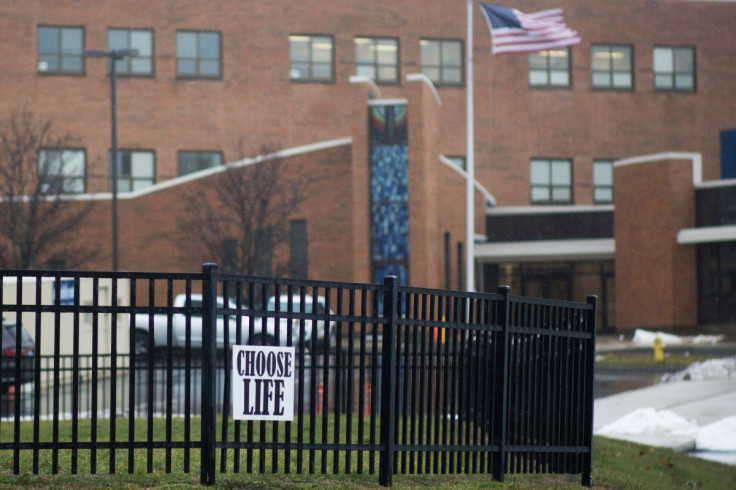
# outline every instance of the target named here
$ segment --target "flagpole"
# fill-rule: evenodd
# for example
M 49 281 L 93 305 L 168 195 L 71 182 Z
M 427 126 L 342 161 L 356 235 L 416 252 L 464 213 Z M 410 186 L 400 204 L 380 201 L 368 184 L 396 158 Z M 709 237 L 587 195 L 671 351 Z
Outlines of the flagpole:
M 467 174 L 466 185 L 466 271 L 467 291 L 471 292 L 475 290 L 474 231 L 474 181 L 474 119 L 473 68 L 473 0 L 467 0 L 467 29 L 466 52 L 466 170 Z

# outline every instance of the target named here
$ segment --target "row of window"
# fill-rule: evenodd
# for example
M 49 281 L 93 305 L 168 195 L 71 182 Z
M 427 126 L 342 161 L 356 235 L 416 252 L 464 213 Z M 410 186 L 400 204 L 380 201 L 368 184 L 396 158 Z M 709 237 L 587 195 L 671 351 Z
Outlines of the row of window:
M 39 174 L 41 179 L 43 191 L 49 193 L 61 192 L 66 193 L 82 193 L 86 191 L 86 151 L 79 149 L 46 149 L 39 152 Z M 141 190 L 151 186 L 155 183 L 155 155 L 153 151 L 141 150 L 118 150 L 116 172 L 117 176 L 117 188 L 119 192 L 127 192 Z M 184 151 L 178 151 L 178 176 L 224 164 L 222 152 Z M 112 166 L 109 173 L 112 174 Z
M 182 78 L 220 78 L 222 74 L 222 40 L 219 31 L 176 31 L 176 74 Z M 84 27 L 40 26 L 38 30 L 38 70 L 45 73 L 66 74 L 83 74 Z M 309 82 L 334 82 L 334 37 L 326 35 L 289 35 L 290 80 Z M 634 55 L 632 46 L 615 44 L 593 44 L 591 51 L 591 84 L 596 89 L 632 90 L 634 86 Z M 395 38 L 355 37 L 354 42 L 355 73 L 367 76 L 379 83 L 394 84 L 399 83 L 399 40 Z M 695 91 L 695 51 L 693 46 L 655 46 L 653 50 L 654 87 L 658 90 Z M 420 70 L 436 84 L 462 85 L 463 81 L 463 44 L 461 40 L 441 39 L 420 39 Z M 131 29 L 109 28 L 108 33 L 108 50 L 136 49 L 139 55 L 117 61 L 116 70 L 122 74 L 134 76 L 154 76 L 153 31 L 149 29 Z M 529 84 L 533 87 L 569 87 L 571 83 L 570 48 L 564 48 L 529 54 Z
M 40 26 L 38 30 L 38 71 L 50 74 L 84 74 L 84 27 Z M 222 41 L 220 32 L 210 31 L 176 31 L 176 74 L 182 78 L 220 78 L 222 73 Z M 334 80 L 334 40 L 332 36 L 290 35 L 289 40 L 290 66 L 290 78 L 295 81 L 330 82 Z M 355 51 L 356 74 L 368 76 L 380 83 L 399 83 L 399 55 L 398 38 L 356 37 L 354 41 Z M 154 37 L 153 30 L 108 28 L 108 50 L 137 49 L 138 55 L 116 61 L 116 72 L 131 76 L 154 76 Z M 458 40 L 441 40 L 421 39 L 420 45 L 421 70 L 437 83 L 448 84 L 463 84 L 462 42 Z
M 39 157 L 39 169 L 45 192 L 85 193 L 86 173 L 86 154 L 84 150 L 72 149 L 41 150 Z M 553 159 L 535 158 L 530 160 L 530 194 L 532 204 L 573 204 L 573 186 L 572 161 L 568 159 Z M 117 161 L 117 180 L 119 192 L 137 191 L 149 187 L 155 183 L 155 156 L 153 151 L 141 150 L 119 150 Z M 613 202 L 613 160 L 594 160 L 592 170 L 593 198 L 595 204 L 607 204 Z M 178 175 L 180 176 L 223 164 L 222 152 L 178 151 Z M 464 167 L 464 157 L 450 157 L 458 166 Z
M 530 195 L 532 204 L 573 204 L 573 180 L 572 161 L 568 159 L 533 158 L 530 162 Z M 597 159 L 593 161 L 592 172 L 593 200 L 595 204 L 609 204 L 613 202 L 613 160 L 607 159 Z
M 634 86 L 634 59 L 632 46 L 611 44 L 611 45 L 593 44 L 591 52 L 591 84 L 594 89 L 633 90 Z M 682 91 L 691 92 L 695 90 L 695 49 L 691 46 L 654 46 L 653 52 L 654 89 L 666 91 Z M 570 48 L 564 48 L 529 54 L 529 85 L 535 87 L 570 87 L 571 81 Z

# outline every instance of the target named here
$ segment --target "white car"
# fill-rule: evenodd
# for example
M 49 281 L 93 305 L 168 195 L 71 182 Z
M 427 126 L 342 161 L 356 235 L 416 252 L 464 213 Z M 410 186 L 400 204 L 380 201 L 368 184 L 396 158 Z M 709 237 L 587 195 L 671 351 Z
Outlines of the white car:
M 153 342 L 155 349 L 168 346 L 168 326 L 169 316 L 165 314 L 154 314 L 152 318 L 148 314 L 138 313 L 135 317 L 135 325 L 136 333 L 134 350 L 137 355 L 148 355 L 150 330 L 151 322 L 153 327 Z M 176 313 L 171 315 L 172 336 L 171 341 L 173 347 L 182 348 L 186 346 L 187 319 L 186 314 Z M 192 315 L 189 320 L 191 348 L 202 348 L 202 317 L 198 315 Z M 224 349 L 224 320 L 222 316 L 217 317 L 216 341 L 218 349 Z M 228 324 L 229 342 L 234 343 L 236 339 L 236 331 L 237 325 L 235 319 L 231 316 Z M 190 294 L 190 306 L 198 308 L 202 306 L 202 294 Z M 173 306 L 180 308 L 186 306 L 186 294 L 175 296 Z M 241 338 L 246 342 L 248 333 L 244 321 L 241 327 Z M 217 297 L 217 305 L 220 309 L 225 306 L 223 297 Z M 234 299 L 229 299 L 228 308 L 235 308 L 236 303 Z
M 305 296 L 303 306 L 299 295 L 293 295 L 291 299 L 292 303 L 291 311 L 295 314 L 310 314 L 315 313 L 321 317 L 317 320 L 316 329 L 317 338 L 316 343 L 318 349 L 323 349 L 326 341 L 332 347 L 335 330 L 335 321 L 330 321 L 327 329 L 323 317 L 328 313 L 334 316 L 334 312 L 326 307 L 324 297 L 318 295 L 316 309 L 314 303 L 314 298 L 310 295 Z M 248 343 L 256 345 L 275 345 L 277 337 L 276 332 L 276 318 L 266 318 L 266 328 L 263 329 L 263 319 L 256 320 L 254 327 L 254 335 Z M 292 345 L 298 346 L 300 337 L 300 325 L 304 330 L 305 345 L 309 349 L 312 344 L 313 320 L 307 318 L 303 319 L 295 318 L 291 320 L 292 334 Z M 285 318 L 278 318 L 278 338 L 281 345 L 287 345 L 289 320 Z M 289 310 L 289 295 L 282 295 L 278 297 L 278 315 L 286 315 Z M 266 308 L 268 312 L 277 312 L 277 297 L 270 297 Z

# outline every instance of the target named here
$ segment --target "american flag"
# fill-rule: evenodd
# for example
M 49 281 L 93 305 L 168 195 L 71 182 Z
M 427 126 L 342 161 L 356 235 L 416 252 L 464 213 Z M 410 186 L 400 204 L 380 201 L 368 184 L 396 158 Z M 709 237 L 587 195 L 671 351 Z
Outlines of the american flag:
M 494 5 L 479 4 L 481 10 L 487 21 L 492 37 L 492 51 L 494 55 L 516 53 L 514 54 L 531 53 L 576 44 L 581 41 L 578 33 L 565 25 L 562 9 L 552 9 L 526 14 L 512 8 Z

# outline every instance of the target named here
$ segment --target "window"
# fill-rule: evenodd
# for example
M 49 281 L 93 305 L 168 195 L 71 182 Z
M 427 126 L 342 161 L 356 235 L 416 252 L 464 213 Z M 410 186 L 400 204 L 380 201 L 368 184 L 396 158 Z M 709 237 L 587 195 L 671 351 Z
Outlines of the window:
M 529 55 L 529 85 L 535 87 L 568 87 L 571 85 L 570 78 L 570 52 L 569 48 L 558 49 L 543 51 Z
M 196 31 L 177 31 L 176 36 L 177 76 L 181 78 L 221 78 L 221 36 L 219 32 Z
M 532 159 L 530 165 L 531 204 L 572 204 L 572 161 L 564 159 Z
M 155 168 L 155 162 L 154 153 L 151 151 L 118 150 L 117 154 L 118 158 L 117 173 L 117 188 L 118 192 L 130 192 L 144 189 L 154 184 Z M 112 166 L 110 169 L 112 177 Z M 110 187 L 112 190 L 112 180 Z
M 457 40 L 434 40 L 422 39 L 420 42 L 420 56 L 421 72 L 437 84 L 442 84 L 461 85 L 463 82 L 463 53 L 462 42 Z
M 108 50 L 130 49 L 134 49 L 138 50 L 138 56 L 132 57 L 126 57 L 116 61 L 116 73 L 126 75 L 153 75 L 153 31 L 142 29 L 122 29 L 110 28 L 108 31 Z
M 62 149 L 47 149 L 40 151 L 38 164 L 39 178 L 41 185 L 41 192 L 50 194 L 67 193 L 85 193 L 86 154 L 84 150 Z
M 653 52 L 654 70 L 654 85 L 657 90 L 682 91 L 695 91 L 695 53 L 693 47 L 655 47 Z
M 595 88 L 608 89 L 630 89 L 633 87 L 632 60 L 632 48 L 629 46 L 615 45 L 592 45 L 591 61 L 592 85 Z
M 290 35 L 289 40 L 290 64 L 290 79 L 293 81 L 326 81 L 328 82 L 333 80 L 333 38 L 328 36 Z
M 207 151 L 178 151 L 178 175 L 181 176 L 209 168 L 218 166 L 223 164 L 223 156 L 221 152 Z
M 290 251 L 290 259 L 289 263 L 290 269 L 290 278 L 307 278 L 308 272 L 308 247 L 307 220 L 292 220 L 290 223 L 289 235 Z
M 608 204 L 613 202 L 613 160 L 593 160 L 593 200 L 595 204 Z
M 80 27 L 59 27 L 43 26 L 38 28 L 38 72 L 65 74 L 84 74 L 84 67 L 82 53 L 84 46 L 84 29 Z
M 390 83 L 398 83 L 399 79 L 398 56 L 398 40 L 389 38 L 369 38 L 361 37 L 354 40 L 355 50 L 356 74 L 370 77 L 372 79 L 377 82 Z

